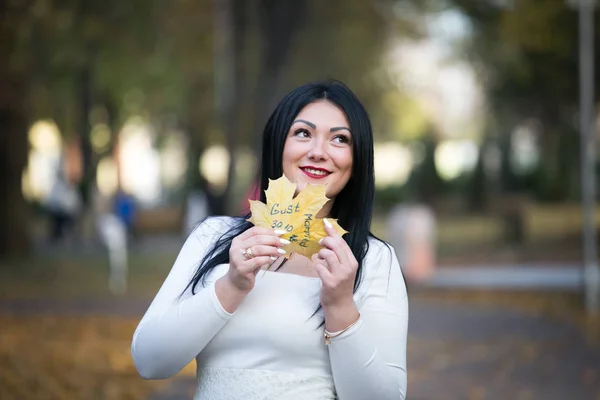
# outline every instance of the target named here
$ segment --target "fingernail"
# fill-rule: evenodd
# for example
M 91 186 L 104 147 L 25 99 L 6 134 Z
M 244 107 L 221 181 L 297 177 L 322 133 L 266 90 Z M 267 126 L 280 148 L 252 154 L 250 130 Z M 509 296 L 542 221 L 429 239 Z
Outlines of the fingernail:
M 322 237 L 318 242 L 319 245 L 322 245 L 323 239 Z
M 279 242 L 286 245 L 291 243 L 290 241 L 282 238 L 278 239 L 281 241 Z
M 280 248 L 278 248 L 277 251 L 281 254 L 286 254 L 286 251 Z
M 329 222 L 327 218 L 323 218 L 324 223 L 328 228 L 332 228 L 332 224 Z
M 278 258 L 274 256 L 270 256 L 271 261 L 276 261 L 277 259 Z
M 274 233 L 277 235 L 282 235 L 286 233 L 286 231 L 285 230 L 277 229 L 278 230 L 274 230 Z

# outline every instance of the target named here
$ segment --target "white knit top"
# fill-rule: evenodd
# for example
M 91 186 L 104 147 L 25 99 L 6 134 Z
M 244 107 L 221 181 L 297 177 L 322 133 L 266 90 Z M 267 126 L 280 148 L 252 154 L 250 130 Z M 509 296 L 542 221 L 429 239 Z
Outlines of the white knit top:
M 233 218 L 213 217 L 201 224 L 187 239 L 170 273 L 133 334 L 132 355 L 139 373 L 148 380 L 172 377 L 195 358 L 197 366 L 197 389 L 194 399 L 311 399 L 404 399 L 406 391 L 406 349 L 408 310 L 406 287 L 393 249 L 374 239 L 369 239 L 369 250 L 363 264 L 363 278 L 354 299 L 361 316 L 360 321 L 326 346 L 323 337 L 323 312 L 313 315 L 319 304 L 320 279 L 281 272 L 259 272 L 255 286 L 233 314 L 225 312 L 214 291 L 214 282 L 227 272 L 229 264 L 220 265 L 208 274 L 205 287 L 198 285 L 194 296 L 189 290 L 179 298 L 207 250 L 234 222 Z

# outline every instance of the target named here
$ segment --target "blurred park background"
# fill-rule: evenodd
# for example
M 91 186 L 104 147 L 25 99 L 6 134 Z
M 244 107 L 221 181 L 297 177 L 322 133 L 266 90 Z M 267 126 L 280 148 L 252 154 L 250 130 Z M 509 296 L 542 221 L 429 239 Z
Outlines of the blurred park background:
M 0 3 L 0 356 L 0 399 L 191 399 L 193 365 L 169 381 L 147 382 L 138 377 L 128 351 L 133 330 L 170 268 L 191 226 L 208 214 L 242 214 L 253 191 L 262 129 L 270 112 L 284 93 L 307 81 L 334 78 L 345 82 L 363 101 L 371 115 L 375 133 L 376 205 L 372 232 L 400 247 L 411 296 L 409 360 L 409 399 L 600 399 L 600 319 L 585 284 L 584 264 L 593 265 L 599 240 L 594 233 L 584 255 L 584 226 L 597 232 L 600 216 L 592 186 L 597 183 L 597 123 L 590 123 L 590 141 L 581 142 L 581 86 L 592 93 L 599 85 L 593 77 L 580 86 L 582 59 L 598 61 L 598 52 L 579 53 L 584 39 L 580 17 L 599 15 L 591 6 L 579 12 L 580 2 L 561 0 L 246 0 L 6 0 Z M 582 148 L 592 155 L 587 182 L 582 171 Z M 589 38 L 600 43 L 600 29 L 591 26 Z M 598 120 L 595 103 L 589 111 L 590 121 Z M 582 194 L 588 194 L 588 213 L 584 215 Z

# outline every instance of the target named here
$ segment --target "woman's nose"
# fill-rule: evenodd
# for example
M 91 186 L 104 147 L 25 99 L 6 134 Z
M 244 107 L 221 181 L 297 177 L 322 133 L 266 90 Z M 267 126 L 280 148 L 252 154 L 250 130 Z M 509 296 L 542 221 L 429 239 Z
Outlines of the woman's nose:
M 326 143 L 323 142 L 325 141 L 319 140 L 314 140 L 311 148 L 307 156 L 311 159 L 319 160 L 323 160 L 327 158 L 327 154 Z

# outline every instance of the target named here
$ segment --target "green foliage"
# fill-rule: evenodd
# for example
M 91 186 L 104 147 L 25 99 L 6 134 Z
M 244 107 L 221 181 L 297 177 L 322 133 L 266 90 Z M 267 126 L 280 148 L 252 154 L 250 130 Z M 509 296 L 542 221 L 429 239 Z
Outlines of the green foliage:
M 406 185 L 395 185 L 382 188 L 376 188 L 374 199 L 374 211 L 382 215 L 386 215 L 397 205 L 411 199 L 410 188 Z
M 419 129 L 419 121 L 406 121 L 398 117 L 399 109 L 405 110 L 407 114 L 415 110 L 414 104 L 402 94 L 387 71 L 385 55 L 391 48 L 392 42 L 400 37 L 413 38 L 421 36 L 419 20 L 413 17 L 419 10 L 408 11 L 408 7 L 419 2 L 403 2 L 406 12 L 394 11 L 399 2 L 363 1 L 330 1 L 325 3 L 313 0 L 311 4 L 311 13 L 300 34 L 296 35 L 295 49 L 288 64 L 288 87 L 308 81 L 325 78 L 335 78 L 347 83 L 365 104 L 371 115 L 375 130 L 383 135 L 377 138 L 395 138 L 389 132 L 395 132 L 403 128 L 402 124 L 408 125 L 409 129 Z
M 329 77 L 342 80 L 354 90 L 369 109 L 379 138 L 416 137 L 426 121 L 417 105 L 400 92 L 390 76 L 384 57 L 391 45 L 391 38 L 422 36 L 421 16 L 425 9 L 419 1 L 400 2 L 387 0 L 321 2 L 314 0 L 287 2 L 230 0 L 229 25 L 219 25 L 214 1 L 165 0 L 103 1 L 71 0 L 35 0 L 10 9 L 6 19 L 16 38 L 11 44 L 11 65 L 28 77 L 29 119 L 54 118 L 65 136 L 80 136 L 87 160 L 89 153 L 90 114 L 97 108 L 108 110 L 107 121 L 114 133 L 131 114 L 144 115 L 157 126 L 159 135 L 165 126 L 178 126 L 189 133 L 191 154 L 197 155 L 214 142 L 225 143 L 233 151 L 244 144 L 256 148 L 266 115 L 281 95 L 300 83 Z M 231 35 L 230 48 L 219 48 L 223 36 L 214 34 L 219 28 Z M 220 105 L 228 90 L 232 91 L 232 103 L 224 110 Z M 93 177 L 94 159 L 86 162 L 86 180 Z
M 377 121 L 382 128 L 385 138 L 400 141 L 409 141 L 418 139 L 425 134 L 431 122 L 427 114 L 419 102 L 413 98 L 401 92 L 396 88 L 391 88 L 383 91 L 381 98 L 381 110 L 383 111 L 376 114 L 379 118 Z
M 510 2 L 509 6 L 502 7 L 493 2 L 476 2 L 461 0 L 453 0 L 445 3 L 461 10 L 471 19 L 472 33 L 464 46 L 463 52 L 477 68 L 487 93 L 488 113 L 488 127 L 502 137 L 510 134 L 516 125 L 527 119 L 533 119 L 539 122 L 542 134 L 540 142 L 542 158 L 539 171 L 528 177 L 519 177 L 505 168 L 502 188 L 507 191 L 529 190 L 540 199 L 565 200 L 577 196 L 578 147 L 570 145 L 573 137 L 577 135 L 577 118 L 579 85 L 578 76 L 578 25 L 577 12 L 563 0 L 526 0 Z M 595 29 L 596 42 L 600 39 L 600 30 Z M 600 60 L 596 52 L 596 65 Z M 596 79 L 596 91 L 600 88 Z

